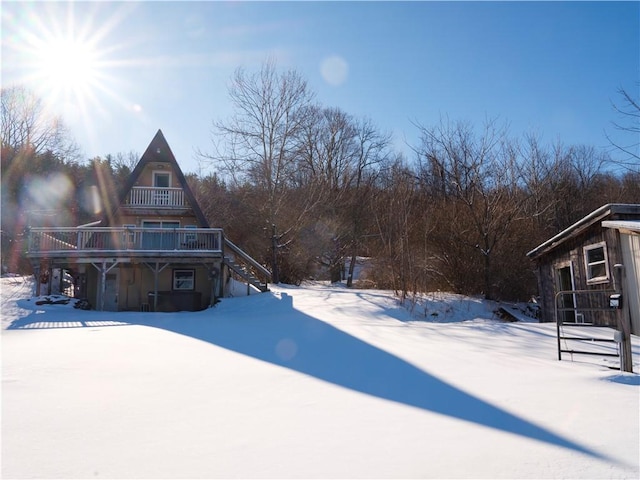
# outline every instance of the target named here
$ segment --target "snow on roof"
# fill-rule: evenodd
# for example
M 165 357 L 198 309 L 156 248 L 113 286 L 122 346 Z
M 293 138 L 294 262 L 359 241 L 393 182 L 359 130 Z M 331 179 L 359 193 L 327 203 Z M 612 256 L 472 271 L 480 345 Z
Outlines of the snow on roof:
M 602 226 L 606 228 L 611 228 L 621 230 L 625 230 L 640 233 L 640 220 L 629 220 L 623 221 L 619 220 L 617 221 L 603 221 Z
M 606 204 L 592 212 L 575 223 L 543 243 L 526 254 L 529 258 L 535 258 L 553 249 L 568 239 L 577 235 L 595 223 L 608 217 L 613 214 L 640 214 L 640 204 Z

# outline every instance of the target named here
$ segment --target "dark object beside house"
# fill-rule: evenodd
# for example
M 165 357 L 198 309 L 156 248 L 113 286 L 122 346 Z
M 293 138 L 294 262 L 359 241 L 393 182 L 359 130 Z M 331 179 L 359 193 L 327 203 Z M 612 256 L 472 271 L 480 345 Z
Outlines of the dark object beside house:
M 189 311 L 196 311 L 201 310 L 201 292 L 184 292 L 158 291 L 157 293 L 151 292 L 148 293 L 149 305 L 154 306 L 154 298 L 157 294 L 157 311 L 166 312 Z

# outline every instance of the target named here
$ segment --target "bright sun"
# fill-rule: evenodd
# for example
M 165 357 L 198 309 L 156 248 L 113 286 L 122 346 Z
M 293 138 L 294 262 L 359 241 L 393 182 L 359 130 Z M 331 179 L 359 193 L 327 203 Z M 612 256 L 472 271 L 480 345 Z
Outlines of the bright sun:
M 95 52 L 87 43 L 65 39 L 54 39 L 43 46 L 38 55 L 40 74 L 43 81 L 48 83 L 52 91 L 59 94 L 72 94 L 78 98 L 88 94 L 97 81 L 98 73 L 98 64 Z
M 3 28 L 6 24 L 9 28 L 3 34 L 3 74 L 8 73 L 3 80 L 22 85 L 32 90 L 43 101 L 50 111 L 63 116 L 66 121 L 86 125 L 91 117 L 105 112 L 110 102 L 124 102 L 118 93 L 121 83 L 119 78 L 113 75 L 113 70 L 123 64 L 115 56 L 119 50 L 126 48 L 126 42 L 114 44 L 113 32 L 131 9 L 126 4 L 115 9 L 97 2 L 74 2 L 62 3 L 53 2 L 34 5 L 27 4 L 22 8 L 3 10 Z

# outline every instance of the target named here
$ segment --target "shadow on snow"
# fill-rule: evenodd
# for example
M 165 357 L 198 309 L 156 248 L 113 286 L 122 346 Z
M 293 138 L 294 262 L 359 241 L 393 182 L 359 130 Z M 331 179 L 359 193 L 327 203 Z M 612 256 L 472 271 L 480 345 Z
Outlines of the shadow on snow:
M 130 314 L 118 315 L 118 322 L 70 322 L 72 326 L 129 325 L 134 324 L 159 328 L 204 341 L 217 346 L 314 377 L 351 390 L 531 439 L 572 450 L 600 459 L 607 457 L 463 391 L 395 356 L 334 327 L 294 309 L 292 297 L 283 292 L 280 299 L 270 294 L 253 297 L 249 301 L 258 303 L 267 314 L 264 319 L 256 315 L 257 309 L 225 309 L 222 318 L 217 318 L 216 309 L 189 316 L 177 314 Z M 14 322 L 8 329 L 53 328 L 52 322 L 37 326 L 29 326 L 42 317 L 31 314 Z

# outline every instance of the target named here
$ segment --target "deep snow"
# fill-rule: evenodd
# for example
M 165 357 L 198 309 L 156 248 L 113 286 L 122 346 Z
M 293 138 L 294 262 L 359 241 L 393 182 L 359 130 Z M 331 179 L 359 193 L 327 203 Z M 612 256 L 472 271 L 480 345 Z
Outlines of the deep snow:
M 225 299 L 214 308 L 194 313 L 120 313 L 76 310 L 69 305 L 35 305 L 28 280 L 2 277 L 2 478 L 337 478 L 639 478 L 640 376 L 613 370 L 617 360 L 595 355 L 557 361 L 555 325 L 530 322 L 503 323 L 493 315 L 494 304 L 446 294 L 432 294 L 409 310 L 400 306 L 390 293 L 316 284 L 302 287 L 274 286 L 271 293 Z M 633 337 L 634 371 L 640 371 L 640 343 Z

